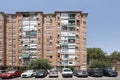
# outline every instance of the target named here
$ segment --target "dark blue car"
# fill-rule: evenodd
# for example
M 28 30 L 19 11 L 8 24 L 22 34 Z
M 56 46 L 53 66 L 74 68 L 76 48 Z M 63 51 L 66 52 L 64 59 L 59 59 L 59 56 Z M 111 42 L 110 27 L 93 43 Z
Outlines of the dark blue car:
M 115 71 L 109 68 L 105 69 L 102 69 L 103 73 L 104 76 L 117 77 L 118 76 L 118 72 Z

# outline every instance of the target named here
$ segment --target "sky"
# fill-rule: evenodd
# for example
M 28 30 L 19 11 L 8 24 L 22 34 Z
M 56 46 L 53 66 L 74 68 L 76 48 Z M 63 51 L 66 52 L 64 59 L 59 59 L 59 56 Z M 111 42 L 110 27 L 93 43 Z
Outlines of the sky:
M 54 11 L 81 11 L 86 12 L 88 13 L 87 22 L 87 47 L 90 48 L 100 48 L 109 54 L 113 52 L 114 51 L 120 51 L 120 0 L 1 0 L 0 3 L 0 11 L 7 13 L 13 13 L 21 11 L 42 11 L 45 13 L 54 13 Z

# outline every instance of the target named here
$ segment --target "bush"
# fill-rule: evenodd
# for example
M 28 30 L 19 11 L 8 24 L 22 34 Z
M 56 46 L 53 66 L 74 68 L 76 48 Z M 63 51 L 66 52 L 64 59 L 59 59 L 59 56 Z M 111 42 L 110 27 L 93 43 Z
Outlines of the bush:
M 52 67 L 48 60 L 46 59 L 39 59 L 31 61 L 31 63 L 29 67 L 29 69 L 37 69 L 35 70 L 40 69 L 51 69 Z
M 67 68 L 70 68 L 73 72 L 74 70 L 74 66 L 67 66 Z
M 21 66 L 20 68 L 19 66 L 19 70 L 24 71 L 29 68 L 25 66 Z

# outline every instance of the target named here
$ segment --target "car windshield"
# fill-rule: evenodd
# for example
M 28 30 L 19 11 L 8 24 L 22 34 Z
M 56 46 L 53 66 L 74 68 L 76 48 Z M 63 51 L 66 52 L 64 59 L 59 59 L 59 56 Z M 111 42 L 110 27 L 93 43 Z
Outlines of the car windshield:
M 29 73 L 32 73 L 34 71 L 32 70 L 29 70 L 25 72 Z
M 110 72 L 116 72 L 114 70 L 110 69 L 107 70 Z
M 39 71 L 35 72 L 37 73 L 43 73 L 45 71 L 41 70 Z
M 95 72 L 99 72 L 97 73 L 101 72 L 102 74 L 102 71 L 100 70 L 95 70 Z
M 57 72 L 57 70 L 53 69 L 54 70 L 50 70 L 50 72 Z
M 72 70 L 66 69 L 65 68 L 64 72 L 70 72 Z

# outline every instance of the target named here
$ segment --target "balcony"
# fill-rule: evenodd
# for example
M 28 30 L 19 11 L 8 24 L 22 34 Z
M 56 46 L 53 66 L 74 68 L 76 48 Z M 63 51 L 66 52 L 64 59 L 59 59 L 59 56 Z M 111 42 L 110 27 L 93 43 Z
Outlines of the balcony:
M 75 17 L 70 16 L 69 19 L 70 20 L 75 20 Z
M 71 24 L 70 22 L 67 27 L 75 27 L 75 23 Z
M 62 53 L 68 53 L 68 49 L 62 49 L 62 51 L 61 49 Z
M 28 21 L 29 19 L 29 17 L 24 17 L 23 19 L 24 21 Z
M 75 39 L 75 36 L 68 36 L 68 39 Z
M 23 54 L 22 57 L 24 59 L 29 59 L 30 58 L 30 54 Z
M 68 32 L 63 32 L 62 31 L 61 36 L 68 36 Z
M 70 48 L 75 49 L 75 44 L 73 43 L 74 44 L 70 44 L 69 43 L 68 48 L 72 49 Z
M 60 44 L 56 44 L 57 47 L 60 47 Z
M 60 45 L 64 46 L 68 46 L 68 43 L 63 43 Z
M 69 18 L 69 20 L 75 20 L 75 14 L 68 14 Z
M 75 54 L 75 49 L 70 49 L 69 48 L 68 53 L 73 54 Z
M 66 61 L 70 59 L 68 58 L 62 58 L 62 60 Z
M 74 32 L 75 32 L 75 27 L 69 27 L 67 30 L 67 31 Z
M 75 32 L 69 32 L 68 36 L 75 36 Z

